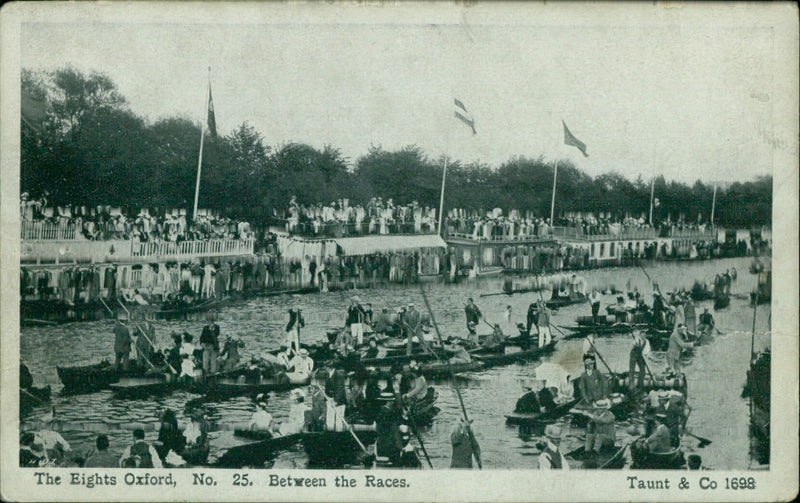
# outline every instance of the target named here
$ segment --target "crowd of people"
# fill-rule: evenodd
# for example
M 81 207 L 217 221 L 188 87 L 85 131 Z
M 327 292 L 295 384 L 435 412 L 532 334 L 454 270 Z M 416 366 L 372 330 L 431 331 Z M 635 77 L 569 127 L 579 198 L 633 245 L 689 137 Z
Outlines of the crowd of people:
M 20 206 L 23 234 L 23 239 L 60 238 L 94 240 L 133 240 L 137 242 L 176 242 L 221 239 L 251 239 L 256 236 L 249 223 L 201 212 L 192 220 L 185 209 L 159 210 L 141 209 L 138 213 L 108 206 L 98 206 L 94 207 L 78 206 L 48 207 L 46 197 L 36 200 L 29 200 L 27 193 L 22 193 Z
M 384 200 L 380 197 L 371 198 L 366 204 L 351 205 L 347 199 L 341 199 L 328 204 L 319 204 L 300 205 L 293 196 L 284 214 L 277 217 L 285 219 L 287 232 L 300 235 L 335 237 L 371 235 L 436 233 L 436 208 L 423 207 L 416 201 L 406 205 L 395 204 L 391 198 Z
M 446 220 L 446 227 L 448 235 L 456 237 L 464 237 L 477 240 L 528 240 L 548 236 L 551 230 L 551 225 L 549 219 L 535 217 L 529 212 L 523 217 L 519 210 L 513 209 L 505 216 L 502 209 L 496 208 L 488 212 L 476 210 L 454 209 L 449 211 Z

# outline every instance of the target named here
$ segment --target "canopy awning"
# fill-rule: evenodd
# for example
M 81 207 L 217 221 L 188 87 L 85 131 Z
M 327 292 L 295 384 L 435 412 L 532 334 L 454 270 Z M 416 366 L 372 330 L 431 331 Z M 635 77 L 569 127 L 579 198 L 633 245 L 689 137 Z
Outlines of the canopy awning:
M 391 252 L 429 248 L 444 248 L 447 246 L 445 242 L 439 235 L 431 234 L 427 235 L 384 235 L 348 238 L 340 238 L 336 239 L 337 244 L 341 247 L 343 254 L 347 256 L 358 255 L 363 255 L 381 252 Z

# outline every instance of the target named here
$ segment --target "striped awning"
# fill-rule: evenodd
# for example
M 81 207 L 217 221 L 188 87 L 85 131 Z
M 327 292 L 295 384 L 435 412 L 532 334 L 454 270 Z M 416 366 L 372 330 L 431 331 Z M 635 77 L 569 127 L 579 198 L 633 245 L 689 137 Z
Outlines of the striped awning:
M 348 256 L 357 255 L 363 255 L 382 252 L 411 251 L 426 248 L 445 248 L 447 243 L 438 235 L 431 234 L 427 235 L 384 235 L 348 238 L 337 238 L 336 241 L 341 248 L 344 255 Z

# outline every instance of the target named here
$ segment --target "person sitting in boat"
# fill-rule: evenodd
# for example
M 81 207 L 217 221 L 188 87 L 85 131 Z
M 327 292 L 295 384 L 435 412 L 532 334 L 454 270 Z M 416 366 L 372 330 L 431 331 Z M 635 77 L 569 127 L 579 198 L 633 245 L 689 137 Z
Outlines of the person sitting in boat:
M 652 422 L 653 432 L 646 438 L 645 443 L 649 451 L 656 454 L 669 452 L 672 448 L 670 437 L 670 432 L 668 428 L 664 423 L 666 419 L 666 414 L 662 413 L 657 413 L 652 416 L 653 424 Z
M 426 380 L 419 367 L 416 361 L 412 360 L 409 367 L 409 375 L 412 380 L 411 388 L 407 392 L 403 393 L 402 398 L 404 402 L 409 404 L 413 407 L 416 402 L 424 398 L 427 394 L 428 388 Z
M 307 422 L 309 419 L 311 410 L 305 402 L 305 395 L 300 389 L 293 389 L 290 394 L 292 402 L 290 406 L 288 420 L 280 424 L 279 430 L 282 436 L 299 433 L 305 431 Z
M 611 399 L 602 399 L 593 403 L 593 411 L 586 413 L 590 420 L 587 426 L 585 442 L 585 452 L 588 454 L 592 452 L 598 454 L 605 448 L 613 447 L 616 443 L 615 422 L 616 418 L 611 411 Z
M 685 418 L 684 414 L 683 397 L 681 393 L 675 390 L 663 390 L 658 392 L 658 405 L 651 411 L 657 414 L 664 414 L 663 424 L 670 430 L 670 440 L 673 446 L 677 446 L 682 432 Z
M 527 386 L 523 388 L 527 391 L 516 401 L 514 412 L 517 413 L 528 413 L 533 414 L 541 412 L 541 407 L 538 396 L 538 393 L 532 388 Z
M 464 364 L 472 362 L 472 357 L 463 345 L 459 344 L 453 344 L 444 348 L 452 355 L 449 359 L 450 364 Z
M 378 334 L 385 334 L 393 330 L 393 325 L 392 320 L 387 307 L 383 307 L 378 315 L 376 319 L 373 327 L 373 331 Z
M 228 335 L 225 342 L 221 353 L 220 354 L 220 372 L 226 372 L 232 370 L 239 365 L 240 359 L 239 348 L 243 346 L 243 343 L 239 340 L 235 340 L 232 336 Z
M 669 338 L 669 344 L 667 352 L 667 360 L 669 376 L 679 376 L 681 373 L 681 366 L 680 359 L 683 349 L 687 349 L 693 347 L 693 342 L 686 342 L 687 336 L 687 331 L 686 326 L 682 323 L 678 323 Z
M 289 361 L 287 369 L 287 374 L 292 382 L 299 382 L 310 377 L 314 369 L 314 363 L 313 359 L 309 357 L 309 353 L 307 349 L 301 348 L 297 354 Z
M 347 401 L 346 381 L 347 377 L 345 371 L 339 368 L 329 367 L 325 376 L 325 393 L 328 397 L 332 398 L 337 405 L 344 405 Z
M 257 395 L 255 401 L 256 409 L 251 418 L 248 428 L 252 431 L 261 431 L 273 433 L 278 430 L 273 421 L 272 415 L 266 410 L 268 401 L 268 394 L 261 393 Z
M 481 343 L 481 349 L 492 352 L 498 351 L 502 352 L 505 345 L 505 336 L 499 324 L 495 323 L 493 328 L 493 332 Z
M 158 436 L 158 442 L 154 448 L 163 462 L 166 459 L 169 452 L 172 451 L 177 455 L 181 455 L 186 445 L 186 439 L 179 429 L 177 417 L 174 411 L 166 409 L 160 419 L 160 426 Z
M 715 321 L 712 314 L 710 313 L 708 308 L 704 308 L 704 312 L 699 316 L 699 320 L 700 324 L 697 328 L 698 335 L 703 334 L 710 334 L 715 326 Z
M 615 319 L 616 323 L 624 323 L 628 321 L 628 312 L 624 297 L 618 295 L 616 304 L 612 306 Z
M 569 470 L 569 466 L 567 460 L 561 452 L 559 448 L 560 441 L 563 436 L 563 429 L 558 425 L 554 424 L 550 424 L 545 427 L 545 438 L 544 447 L 538 459 L 539 469 L 544 470 L 556 469 Z
M 96 448 L 87 458 L 83 465 L 84 468 L 115 468 L 119 466 L 117 457 L 109 451 L 109 440 L 107 435 L 103 434 L 99 434 L 96 438 Z
M 376 339 L 373 337 L 368 340 L 368 347 L 364 353 L 362 358 L 377 358 L 380 351 L 378 347 Z
M 149 444 L 145 440 L 145 434 L 143 429 L 139 428 L 133 431 L 133 444 L 126 448 L 119 460 L 119 467 L 150 468 L 162 468 L 163 464 L 156 450 Z
M 185 440 L 185 446 L 184 453 L 186 456 L 187 460 L 191 459 L 189 455 L 189 451 L 207 450 L 209 442 L 208 430 L 209 428 L 205 415 L 201 409 L 193 409 L 189 414 L 190 420 L 183 432 L 183 436 Z
M 340 331 L 337 337 L 335 345 L 337 351 L 341 354 L 346 356 L 349 352 L 347 348 L 355 346 L 353 345 L 354 340 L 349 330 L 345 329 Z
M 587 407 L 591 407 L 595 401 L 608 398 L 609 392 L 609 384 L 607 378 L 596 368 L 596 359 L 594 354 L 587 354 L 584 358 L 584 371 L 579 379 L 579 390 L 581 397 L 580 406 Z

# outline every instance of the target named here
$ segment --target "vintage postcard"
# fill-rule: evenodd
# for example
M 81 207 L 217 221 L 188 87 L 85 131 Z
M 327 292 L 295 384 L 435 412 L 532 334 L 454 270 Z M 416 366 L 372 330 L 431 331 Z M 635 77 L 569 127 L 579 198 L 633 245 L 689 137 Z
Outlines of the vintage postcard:
M 789 501 L 798 491 L 798 10 L 794 3 L 476 3 L 335 2 L 30 2 L 6 4 L 0 12 L 0 105 L 2 390 L 0 495 L 11 501 Z

